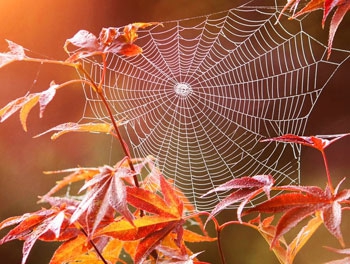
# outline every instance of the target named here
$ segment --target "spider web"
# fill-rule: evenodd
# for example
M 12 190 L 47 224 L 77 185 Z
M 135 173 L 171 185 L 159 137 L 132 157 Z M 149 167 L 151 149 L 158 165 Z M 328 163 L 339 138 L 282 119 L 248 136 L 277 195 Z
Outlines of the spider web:
M 198 210 L 209 210 L 225 197 L 227 193 L 214 193 L 204 198 L 200 197 L 215 187 L 236 177 L 269 174 L 273 175 L 277 184 L 299 184 L 299 160 L 301 148 L 296 145 L 258 142 L 262 139 L 290 133 L 301 135 L 305 129 L 308 118 L 321 92 L 338 67 L 349 58 L 349 52 L 333 49 L 330 61 L 326 60 L 327 47 L 303 30 L 302 20 L 287 21 L 286 15 L 275 25 L 279 12 L 276 8 L 244 6 L 205 16 L 166 22 L 146 30 L 139 31 L 139 37 L 136 43 L 144 49 L 143 54 L 132 58 L 108 53 L 104 92 L 113 109 L 116 120 L 126 121 L 120 128 L 131 150 L 133 157 L 144 157 L 152 155 L 163 174 L 172 179 L 176 187 L 180 188 Z M 101 101 L 89 87 L 85 87 L 86 105 L 82 120 L 99 120 L 110 122 L 108 115 Z M 96 59 L 84 59 L 83 65 L 98 82 L 102 72 L 102 63 Z

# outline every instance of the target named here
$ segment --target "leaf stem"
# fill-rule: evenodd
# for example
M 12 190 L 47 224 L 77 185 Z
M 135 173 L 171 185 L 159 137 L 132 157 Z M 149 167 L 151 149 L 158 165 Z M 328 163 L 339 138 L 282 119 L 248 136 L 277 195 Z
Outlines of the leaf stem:
M 86 77 L 90 82 L 92 87 L 94 90 L 98 95 L 106 108 L 114 129 L 118 140 L 119 140 L 121 146 L 124 153 L 127 158 L 129 167 L 132 171 L 136 171 L 131 160 L 130 154 L 124 142 L 120 133 L 120 131 L 116 122 L 109 104 L 106 99 L 103 93 L 102 85 L 101 83 L 97 86 L 93 79 L 91 77 L 89 73 L 87 73 L 80 63 L 78 64 L 77 65 L 77 69 L 81 71 Z M 134 183 L 136 187 L 139 187 L 139 183 L 136 175 L 133 176 Z M 101 75 L 101 81 L 105 80 L 104 79 L 104 72 L 102 77 Z M 103 61 L 105 61 L 105 58 L 103 56 Z M 105 62 L 104 63 L 104 69 L 105 67 Z M 105 68 L 104 71 L 105 73 Z
M 216 228 L 217 234 L 217 241 L 219 253 L 221 261 L 222 264 L 226 264 L 226 263 L 222 247 L 221 240 L 221 233 L 222 229 L 221 226 L 219 226 Z
M 329 167 L 328 165 L 328 161 L 324 150 L 321 150 L 322 155 L 325 167 L 327 178 L 329 188 L 332 194 L 334 194 L 334 188 L 332 184 L 330 173 Z
M 108 263 L 103 256 L 99 250 L 94 242 L 89 237 L 85 230 L 84 231 L 83 227 L 79 226 L 80 231 L 85 235 L 88 240 L 89 243 L 91 244 L 98 255 L 100 259 L 101 259 L 104 264 L 108 264 Z
M 227 226 L 234 224 L 247 226 L 255 228 L 254 227 L 252 224 L 244 222 L 237 221 L 233 221 L 225 222 L 224 224 L 220 225 L 217 224 L 217 220 L 214 218 L 213 217 L 214 222 L 216 222 L 217 237 L 217 241 L 222 264 L 224 264 L 226 263 L 223 252 L 222 248 L 221 239 L 221 233 L 223 229 Z
M 210 219 L 214 222 L 216 233 L 217 231 L 217 242 L 220 258 L 222 264 L 226 264 L 226 262 L 223 250 L 222 248 L 221 237 L 222 226 L 220 226 L 216 218 L 214 216 Z
M 33 62 L 37 62 L 43 64 L 43 63 L 50 64 L 55 64 L 67 66 L 75 68 L 77 68 L 78 64 L 80 64 L 81 63 L 71 62 L 63 61 L 59 60 L 43 59 L 27 57 L 26 57 L 22 59 L 22 61 Z
M 222 247 L 221 240 L 221 233 L 222 229 L 226 226 L 225 224 L 221 226 L 219 224 L 217 220 L 214 216 L 213 216 L 209 219 L 213 221 L 217 235 L 217 241 L 218 249 L 220 257 L 221 262 L 222 264 L 226 264 L 226 262 Z M 211 216 L 211 214 L 207 212 L 203 211 L 205 212 L 199 212 L 198 215 L 205 215 L 209 217 Z M 190 216 L 188 217 L 190 218 L 194 217 L 192 216 L 194 215 Z

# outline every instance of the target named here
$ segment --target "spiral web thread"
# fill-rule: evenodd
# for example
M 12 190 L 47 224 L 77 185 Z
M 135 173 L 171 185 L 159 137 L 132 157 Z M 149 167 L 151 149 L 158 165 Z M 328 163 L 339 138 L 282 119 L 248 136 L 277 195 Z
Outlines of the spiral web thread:
M 104 92 L 113 109 L 116 119 L 126 121 L 120 128 L 130 148 L 133 157 L 144 157 L 151 155 L 156 158 L 156 163 L 165 176 L 173 179 L 175 185 L 180 188 L 198 210 L 210 210 L 228 194 L 224 192 L 214 193 L 204 198 L 200 197 L 215 187 L 236 177 L 271 174 L 278 184 L 299 184 L 299 168 L 300 146 L 273 142 L 264 144 L 259 140 L 291 133 L 299 135 L 303 134 L 309 116 L 321 92 L 340 65 L 349 58 L 349 51 L 333 49 L 330 61 L 326 60 L 326 46 L 302 30 L 302 20 L 288 21 L 286 16 L 282 16 L 280 23 L 275 24 L 280 11 L 275 8 L 245 6 L 205 16 L 166 22 L 158 26 L 139 31 L 139 39 L 135 42 L 143 48 L 143 54 L 132 58 L 108 53 Z M 86 106 L 82 121 L 88 120 L 110 122 L 106 110 L 94 91 L 85 86 Z M 96 59 L 85 59 L 82 64 L 98 82 L 102 71 L 101 62 Z

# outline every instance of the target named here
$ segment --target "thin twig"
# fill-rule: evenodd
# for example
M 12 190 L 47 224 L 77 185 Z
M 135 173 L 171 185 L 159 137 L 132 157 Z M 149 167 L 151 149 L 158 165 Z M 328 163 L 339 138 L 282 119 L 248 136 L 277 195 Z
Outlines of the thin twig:
M 221 261 L 222 264 L 226 264 L 226 262 L 224 254 L 222 247 L 221 240 L 221 232 L 223 228 L 220 226 L 216 218 L 214 216 L 209 220 L 212 220 L 214 222 L 216 233 L 217 231 L 217 243 L 220 257 Z
M 136 172 L 136 171 L 133 164 L 131 160 L 130 154 L 123 140 L 119 129 L 116 121 L 113 115 L 110 105 L 107 101 L 103 93 L 102 84 L 103 81 L 105 77 L 105 71 L 106 65 L 104 56 L 102 56 L 104 63 L 103 62 L 103 67 L 104 67 L 100 82 L 98 86 L 96 84 L 92 78 L 89 73 L 87 73 L 80 63 L 76 65 L 77 69 L 81 71 L 91 83 L 91 85 L 94 90 L 98 95 L 102 101 L 107 111 L 111 121 L 117 137 L 118 141 L 119 141 L 125 156 L 127 157 L 127 161 L 131 171 Z M 140 186 L 138 180 L 137 175 L 133 175 L 133 179 L 135 186 L 139 188 Z M 140 211 L 141 218 L 144 214 L 143 210 Z
M 322 155 L 325 167 L 327 178 L 329 188 L 332 194 L 334 194 L 334 188 L 332 184 L 331 177 L 328 164 L 327 158 L 324 150 L 321 150 Z
M 85 235 L 89 242 L 93 247 L 96 252 L 104 264 L 109 264 L 105 259 L 99 250 L 96 245 L 89 237 L 85 230 L 80 226 L 79 227 L 80 231 Z

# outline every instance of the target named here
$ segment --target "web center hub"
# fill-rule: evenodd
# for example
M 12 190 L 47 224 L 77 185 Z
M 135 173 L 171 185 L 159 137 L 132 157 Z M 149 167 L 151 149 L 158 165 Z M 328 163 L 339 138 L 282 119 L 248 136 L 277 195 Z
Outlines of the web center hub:
M 174 85 L 174 90 L 177 95 L 181 97 L 185 98 L 190 95 L 193 91 L 192 87 L 187 83 L 185 83 L 181 82 Z

